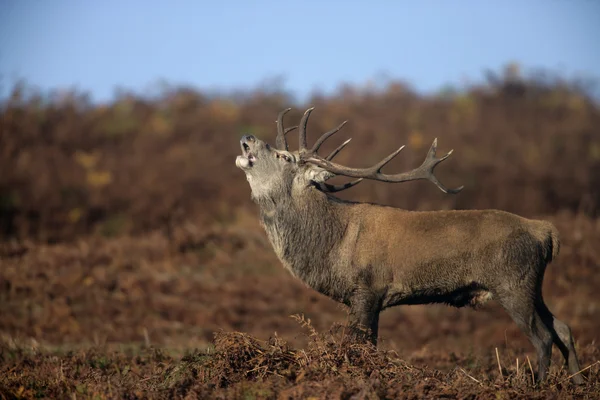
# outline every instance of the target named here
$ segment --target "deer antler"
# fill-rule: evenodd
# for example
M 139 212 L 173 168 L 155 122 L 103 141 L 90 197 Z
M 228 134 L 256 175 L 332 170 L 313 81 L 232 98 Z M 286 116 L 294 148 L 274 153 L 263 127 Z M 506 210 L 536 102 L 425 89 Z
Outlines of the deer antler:
M 299 152 L 301 156 L 305 154 L 313 154 L 316 156 L 319 149 L 326 140 L 341 129 L 348 121 L 344 121 L 335 128 L 323 134 L 315 143 L 311 149 L 307 149 L 306 130 L 309 117 L 314 108 L 313 106 L 305 111 L 300 123 L 299 138 Z M 364 179 L 361 178 L 345 184 L 337 185 L 322 183 L 316 184 L 322 191 L 331 192 L 329 193 L 337 192 L 351 188 L 362 181 Z M 349 143 L 351 139 L 348 139 L 328 155 L 325 160 L 331 160 Z
M 307 125 L 310 114 L 314 109 L 314 107 L 307 109 L 302 118 L 300 123 L 299 142 L 299 148 L 300 152 L 308 152 L 312 154 L 316 154 L 323 143 L 330 137 L 334 134 L 338 132 L 348 121 L 344 121 L 339 125 L 335 128 L 325 133 L 318 139 L 310 150 L 307 149 L 306 130 Z M 347 141 L 335 150 L 338 152 L 346 145 L 348 141 Z
M 364 179 L 360 178 L 353 181 L 343 184 L 338 185 L 334 185 L 322 182 L 316 183 L 314 184 L 319 187 L 322 191 L 332 193 L 342 191 L 350 188 L 359 183 Z
M 334 174 L 358 178 L 362 178 L 380 181 L 397 183 L 421 179 L 426 179 L 432 182 L 441 190 L 445 193 L 456 194 L 462 190 L 463 186 L 453 189 L 448 189 L 438 181 L 433 172 L 434 168 L 452 154 L 453 150 L 441 158 L 436 158 L 437 137 L 433 142 L 423 163 L 417 168 L 411 171 L 395 174 L 385 174 L 381 172 L 381 169 L 402 151 L 405 146 L 402 146 L 378 163 L 371 167 L 367 168 L 353 168 L 340 165 L 330 160 L 348 143 L 346 142 L 336 149 L 331 155 L 324 159 L 317 154 L 318 149 L 326 139 L 341 129 L 345 122 L 333 130 L 323 134 L 309 151 L 306 147 L 306 127 L 309 115 L 314 108 L 310 108 L 305 113 L 301 120 L 299 133 L 300 151 L 300 156 L 302 161 L 316 165 Z
M 291 110 L 291 108 L 287 108 L 279 113 L 277 120 L 276 119 L 278 133 L 276 139 L 276 145 L 278 149 L 288 151 L 288 146 L 287 141 L 285 136 L 291 131 L 297 128 L 297 126 L 290 127 L 285 129 L 283 123 L 283 118 L 285 114 Z
M 353 139 L 349 138 L 329 154 L 326 158 L 326 160 L 331 161 L 351 140 Z

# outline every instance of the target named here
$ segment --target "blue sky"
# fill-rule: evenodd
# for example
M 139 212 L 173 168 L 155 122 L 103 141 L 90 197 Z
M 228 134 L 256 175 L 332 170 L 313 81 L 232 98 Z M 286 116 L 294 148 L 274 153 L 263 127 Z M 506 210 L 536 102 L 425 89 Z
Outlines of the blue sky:
M 334 90 L 343 82 L 363 84 L 382 75 L 407 81 L 420 91 L 432 92 L 447 84 L 462 84 L 465 78 L 479 80 L 485 68 L 497 70 L 512 60 L 526 68 L 541 67 L 560 72 L 568 77 L 579 76 L 600 77 L 600 0 L 473 0 L 303 1 L 231 1 L 175 0 L 171 1 L 113 0 L 2 0 L 0 6 L 0 84 L 3 97 L 18 78 L 44 89 L 74 87 L 91 92 L 93 99 L 103 101 L 112 97 L 116 86 L 142 91 L 152 90 L 161 79 L 173 84 L 185 84 L 212 90 L 252 88 L 273 77 L 282 77 L 284 88 L 301 98 L 316 89 L 326 92 Z

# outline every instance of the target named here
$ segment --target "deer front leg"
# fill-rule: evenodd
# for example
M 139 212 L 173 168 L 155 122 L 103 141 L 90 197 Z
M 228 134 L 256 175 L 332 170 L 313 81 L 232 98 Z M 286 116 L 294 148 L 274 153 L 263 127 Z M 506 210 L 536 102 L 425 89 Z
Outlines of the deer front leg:
M 350 327 L 355 339 L 362 341 L 369 340 L 376 346 L 377 345 L 379 316 L 381 309 L 381 304 L 380 297 L 376 295 L 372 292 L 366 289 L 357 289 L 350 300 Z

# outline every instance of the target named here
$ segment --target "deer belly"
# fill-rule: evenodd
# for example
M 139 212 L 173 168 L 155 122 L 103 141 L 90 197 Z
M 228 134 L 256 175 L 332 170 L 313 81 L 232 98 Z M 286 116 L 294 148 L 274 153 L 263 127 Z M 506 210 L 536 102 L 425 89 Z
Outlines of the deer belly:
M 466 306 L 477 308 L 482 306 L 493 297 L 491 292 L 484 287 L 476 283 L 472 283 L 452 290 L 446 290 L 435 288 L 395 292 L 389 293 L 383 307 L 389 307 L 402 304 L 406 305 L 431 304 L 438 303 L 445 304 L 459 308 Z

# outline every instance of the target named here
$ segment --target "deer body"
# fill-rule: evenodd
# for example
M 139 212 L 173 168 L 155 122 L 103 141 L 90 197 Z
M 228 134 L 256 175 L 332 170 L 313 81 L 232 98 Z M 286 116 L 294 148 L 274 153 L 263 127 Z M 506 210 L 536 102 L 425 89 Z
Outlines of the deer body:
M 288 151 L 282 121 L 284 111 L 278 119 L 278 150 L 249 135 L 241 139 L 243 155 L 238 157 L 236 164 L 245 171 L 252 190 L 252 197 L 260 208 L 261 222 L 277 255 L 286 269 L 313 289 L 349 306 L 353 325 L 375 344 L 377 340 L 379 313 L 386 308 L 403 304 L 445 303 L 457 307 L 469 306 L 476 307 L 492 298 L 497 299 L 532 342 L 538 353 L 538 378 L 542 381 L 547 375 L 553 342 L 560 348 L 572 375 L 580 370 L 569 327 L 553 316 L 543 302 L 541 288 L 546 265 L 559 254 L 559 242 L 557 229 L 548 222 L 528 219 L 498 210 L 416 212 L 368 203 L 359 203 L 340 200 L 329 193 L 349 188 L 361 180 L 341 186 L 328 185 L 325 181 L 335 175 L 340 175 L 396 182 L 419 179 L 429 179 L 445 192 L 454 193 L 460 191 L 446 189 L 433 175 L 433 168 L 447 157 L 435 158 L 435 142 L 422 166 L 408 173 L 388 175 L 381 172 L 381 168 L 400 152 L 401 148 L 372 168 L 362 169 L 346 168 L 330 161 L 347 142 L 325 159 L 315 154 L 321 143 L 339 129 L 326 133 L 310 151 L 306 149 L 305 131 L 310 109 L 303 117 L 300 130 L 300 151 L 292 153 Z M 582 383 L 582 376 L 574 375 L 573 382 Z
M 316 291 L 348 305 L 356 289 L 368 291 L 378 298 L 383 308 L 403 304 L 446 303 L 457 307 L 479 305 L 490 299 L 494 291 L 508 291 L 532 274 L 543 274 L 543 270 L 559 247 L 556 229 L 545 221 L 528 220 L 509 213 L 494 210 L 478 211 L 447 211 L 417 212 L 370 204 L 344 202 L 320 192 L 315 188 L 308 188 L 309 194 L 302 194 L 294 204 L 282 203 L 279 211 L 262 211 L 262 223 L 278 257 L 290 272 Z

